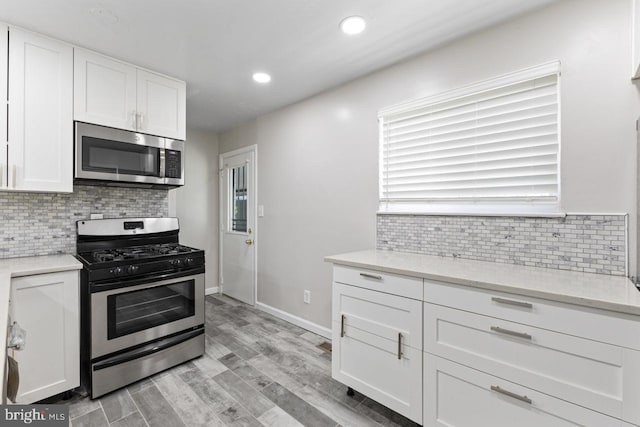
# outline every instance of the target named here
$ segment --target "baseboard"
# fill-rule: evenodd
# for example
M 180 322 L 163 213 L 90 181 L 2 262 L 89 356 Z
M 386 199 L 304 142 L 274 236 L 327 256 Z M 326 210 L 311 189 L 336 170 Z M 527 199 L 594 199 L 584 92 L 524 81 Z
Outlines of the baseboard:
M 332 334 L 331 329 L 324 327 L 312 322 L 260 302 L 257 302 L 255 306 L 258 309 L 295 325 L 331 340 L 331 336 Z
M 205 295 L 217 294 L 220 292 L 220 288 L 218 287 L 213 287 L 209 288 L 206 288 L 205 291 Z

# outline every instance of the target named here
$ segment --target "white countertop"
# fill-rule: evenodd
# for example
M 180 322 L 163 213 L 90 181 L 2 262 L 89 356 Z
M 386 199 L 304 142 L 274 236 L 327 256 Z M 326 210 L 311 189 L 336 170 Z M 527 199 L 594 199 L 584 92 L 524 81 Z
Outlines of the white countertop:
M 9 305 L 9 301 L 11 294 L 10 279 L 15 277 L 82 269 L 82 265 L 77 259 L 70 255 L 51 255 L 49 256 L 41 256 L 4 259 L 0 260 L 0 343 L 4 343 L 0 352 L 0 356 L 3 363 L 0 363 L 0 380 L 5 378 L 6 357 L 7 347 L 6 349 L 8 327 Z M 1 388 L 4 397 L 4 384 Z
M 640 292 L 628 278 L 624 277 L 574 272 L 506 264 L 387 251 L 375 250 L 368 250 L 326 257 L 325 261 L 337 264 L 411 276 L 527 296 L 636 315 L 640 315 Z

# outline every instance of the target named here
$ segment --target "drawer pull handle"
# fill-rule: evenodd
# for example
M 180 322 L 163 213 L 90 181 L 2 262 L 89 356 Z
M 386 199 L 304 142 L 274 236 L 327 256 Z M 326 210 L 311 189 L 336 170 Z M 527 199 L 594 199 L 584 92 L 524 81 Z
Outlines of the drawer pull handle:
M 402 340 L 403 338 L 402 333 L 398 333 L 398 350 L 397 354 L 398 360 L 401 360 L 402 358 Z
M 360 277 L 361 276 L 365 278 L 373 279 L 378 280 L 382 280 L 382 276 L 365 273 L 360 273 Z
M 341 315 L 341 331 L 340 336 L 341 338 L 345 336 L 345 314 Z
M 526 333 L 519 332 L 513 331 L 495 326 L 491 326 L 490 329 L 495 332 L 520 338 L 531 340 L 532 336 Z
M 496 392 L 502 394 L 520 401 L 524 402 L 528 404 L 532 404 L 532 400 L 526 396 L 522 396 L 509 391 L 503 389 L 498 386 L 490 386 L 491 390 Z
M 518 301 L 496 297 L 492 297 L 492 301 L 498 303 L 516 306 L 530 309 L 534 306 L 530 303 Z

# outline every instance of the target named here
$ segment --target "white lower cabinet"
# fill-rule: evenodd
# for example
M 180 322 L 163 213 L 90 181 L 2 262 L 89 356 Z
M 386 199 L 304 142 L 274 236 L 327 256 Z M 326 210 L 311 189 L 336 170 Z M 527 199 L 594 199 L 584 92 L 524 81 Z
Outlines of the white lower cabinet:
M 455 427 L 640 426 L 640 316 L 615 312 L 436 281 L 378 271 L 370 266 L 365 269 L 335 265 L 334 270 L 332 323 L 333 343 L 332 373 L 334 378 L 412 420 L 429 427 L 442 426 Z
M 333 378 L 422 425 L 422 301 L 334 282 L 333 289 L 333 345 L 332 372 Z
M 42 274 L 15 278 L 11 281 L 12 291 L 11 304 L 12 310 L 11 319 L 19 324 L 26 332 L 26 344 L 23 350 L 14 352 L 13 356 L 19 364 L 20 379 L 17 403 L 26 404 L 35 402 L 79 386 L 80 363 L 79 358 L 79 272 L 75 271 Z
M 480 426 L 503 427 L 515 427 L 590 426 L 597 427 L 630 426 L 622 421 L 528 388 L 430 354 L 424 354 L 424 380 L 425 390 L 424 425 L 430 427 L 440 426 L 453 427 Z
M 424 350 L 436 355 L 509 380 L 608 415 L 631 421 L 638 419 L 640 414 L 636 399 L 640 396 L 640 352 L 625 348 L 522 324 L 432 304 L 425 303 Z

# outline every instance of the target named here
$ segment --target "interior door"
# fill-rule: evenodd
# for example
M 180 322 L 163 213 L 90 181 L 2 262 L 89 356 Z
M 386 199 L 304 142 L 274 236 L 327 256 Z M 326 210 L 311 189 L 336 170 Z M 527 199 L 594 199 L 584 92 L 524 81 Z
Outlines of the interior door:
M 221 223 L 221 263 L 220 285 L 222 293 L 251 305 L 255 305 L 256 283 L 256 246 L 255 242 L 256 184 L 256 172 L 255 168 L 256 146 L 220 155 L 221 187 L 220 191 Z

